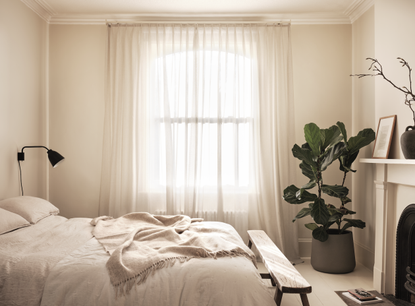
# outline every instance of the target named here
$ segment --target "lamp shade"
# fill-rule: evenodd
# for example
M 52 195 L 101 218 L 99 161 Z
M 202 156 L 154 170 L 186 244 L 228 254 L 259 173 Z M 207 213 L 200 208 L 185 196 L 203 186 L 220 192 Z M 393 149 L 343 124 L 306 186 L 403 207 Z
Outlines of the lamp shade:
M 52 166 L 52 167 L 56 167 L 58 164 L 64 160 L 64 157 L 62 155 L 55 151 L 49 149 L 47 152 L 48 156 L 48 158 Z

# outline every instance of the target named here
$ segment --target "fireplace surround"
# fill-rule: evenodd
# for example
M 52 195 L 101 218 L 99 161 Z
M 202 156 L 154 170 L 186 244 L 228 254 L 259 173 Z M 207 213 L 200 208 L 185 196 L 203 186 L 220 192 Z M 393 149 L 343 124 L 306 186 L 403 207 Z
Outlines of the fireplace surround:
M 373 288 L 380 293 L 389 294 L 396 294 L 395 289 L 396 284 L 395 279 L 396 261 L 395 263 L 396 251 L 396 233 L 398 221 L 397 219 L 405 209 L 402 202 L 397 203 L 391 195 L 394 194 L 397 185 L 415 187 L 415 160 L 393 159 L 360 159 L 361 163 L 373 165 L 375 171 L 374 175 L 375 199 L 375 229 L 373 279 Z

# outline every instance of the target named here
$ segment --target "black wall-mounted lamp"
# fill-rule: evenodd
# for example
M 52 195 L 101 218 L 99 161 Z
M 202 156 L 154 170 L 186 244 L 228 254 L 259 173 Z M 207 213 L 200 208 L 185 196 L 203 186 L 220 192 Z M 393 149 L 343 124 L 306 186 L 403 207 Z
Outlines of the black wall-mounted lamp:
M 20 177 L 21 189 L 22 197 L 24 194 L 23 189 L 22 178 L 22 174 L 20 165 L 20 161 L 24 161 L 25 159 L 25 153 L 22 151 L 26 148 L 43 148 L 47 150 L 48 158 L 53 168 L 55 167 L 64 160 L 63 156 L 57 152 L 47 148 L 48 147 L 42 146 L 24 146 L 21 151 L 22 152 L 18 152 L 17 159 L 19 163 Z

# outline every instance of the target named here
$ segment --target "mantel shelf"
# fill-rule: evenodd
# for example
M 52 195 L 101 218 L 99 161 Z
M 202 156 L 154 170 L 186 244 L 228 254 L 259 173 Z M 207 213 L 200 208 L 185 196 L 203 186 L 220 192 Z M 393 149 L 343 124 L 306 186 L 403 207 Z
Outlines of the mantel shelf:
M 387 164 L 391 165 L 395 164 L 396 165 L 415 165 L 415 159 L 378 159 L 368 158 L 364 158 L 359 160 L 361 163 L 376 164 Z

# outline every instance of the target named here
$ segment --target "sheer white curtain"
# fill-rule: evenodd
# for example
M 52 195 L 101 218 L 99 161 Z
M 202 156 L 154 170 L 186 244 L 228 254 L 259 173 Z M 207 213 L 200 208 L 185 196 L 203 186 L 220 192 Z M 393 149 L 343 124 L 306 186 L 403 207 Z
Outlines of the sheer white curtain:
M 257 24 L 231 25 L 172 25 L 138 24 L 134 25 L 110 25 L 108 30 L 107 93 L 100 205 L 100 213 L 117 217 L 133 211 L 146 211 L 157 214 L 184 214 L 213 221 L 223 221 L 232 224 L 245 239 L 247 229 L 264 229 L 291 259 L 298 257 L 297 227 L 290 222 L 295 214 L 292 206 L 282 200 L 282 190 L 292 182 L 293 160 L 291 156 L 294 128 L 291 65 L 290 26 Z

